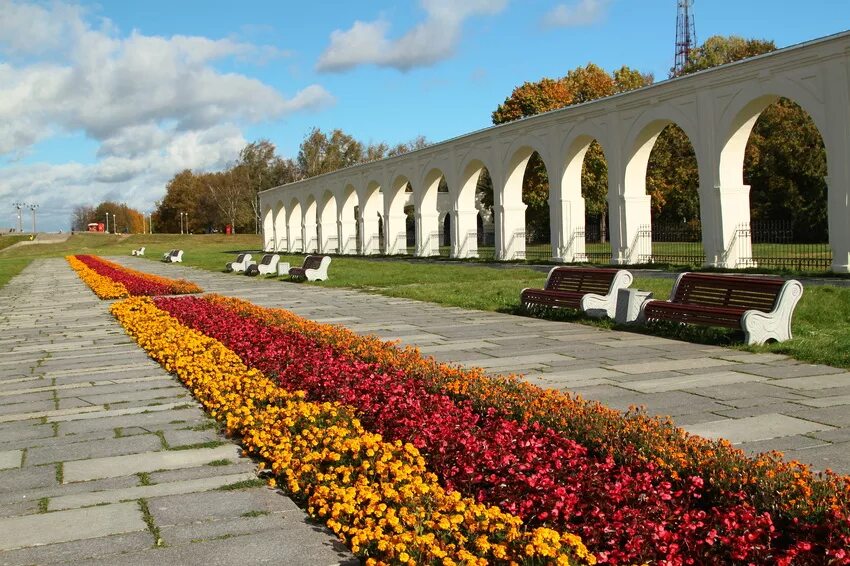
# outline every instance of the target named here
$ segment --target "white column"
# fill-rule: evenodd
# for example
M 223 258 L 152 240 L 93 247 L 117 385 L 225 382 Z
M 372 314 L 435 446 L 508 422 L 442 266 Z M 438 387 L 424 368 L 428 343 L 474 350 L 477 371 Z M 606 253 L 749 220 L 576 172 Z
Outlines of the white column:
M 722 268 L 732 268 L 753 266 L 751 238 L 749 229 L 750 215 L 749 185 L 737 186 L 714 186 L 701 191 L 700 202 L 700 211 L 703 243 L 705 254 L 705 265 Z
M 552 257 L 553 261 L 568 262 L 568 263 L 586 261 L 585 250 L 585 203 L 583 198 L 577 199 L 564 199 L 556 200 L 550 199 L 550 222 Z
M 451 257 L 456 258 L 471 258 L 478 257 L 477 242 L 477 210 L 451 210 L 452 215 L 451 221 L 452 241 Z
M 317 222 L 313 219 L 305 219 L 302 225 L 302 233 L 303 251 L 306 253 L 314 253 L 318 251 L 317 230 Z
M 611 232 L 612 262 L 621 265 L 642 262 L 646 260 L 645 256 L 651 253 L 651 235 L 645 232 L 651 225 L 650 206 L 652 197 L 645 195 L 609 197 L 609 219 Z
M 494 205 L 495 223 L 495 235 L 496 259 L 503 260 L 524 259 L 526 250 L 525 243 L 525 211 L 527 207 L 523 202 L 518 205 L 507 206 L 501 205 Z
M 406 226 L 406 216 L 404 213 L 398 214 L 393 214 L 388 211 L 385 216 L 384 228 L 384 232 L 386 251 L 384 252 L 388 255 L 404 254 L 407 253 Z
M 415 255 L 421 257 L 427 257 L 439 254 L 439 236 L 438 215 L 434 212 L 422 212 L 415 210 L 416 228 L 416 238 Z
M 825 115 L 829 118 L 821 133 L 827 153 L 827 168 L 828 174 L 825 178 L 827 189 L 829 241 L 832 252 L 832 271 L 839 273 L 850 273 L 850 92 L 847 87 L 850 78 L 845 56 L 844 61 L 831 62 L 826 76 L 825 103 Z
M 304 252 L 303 237 L 303 226 L 290 226 L 288 228 L 288 232 L 289 252 Z
M 374 255 L 380 253 L 379 228 L 379 220 L 377 215 L 372 210 L 373 214 L 361 214 L 358 220 L 360 224 L 361 250 L 362 255 Z
M 356 235 L 356 221 L 352 219 L 353 220 L 337 220 L 338 253 L 343 254 L 357 254 Z

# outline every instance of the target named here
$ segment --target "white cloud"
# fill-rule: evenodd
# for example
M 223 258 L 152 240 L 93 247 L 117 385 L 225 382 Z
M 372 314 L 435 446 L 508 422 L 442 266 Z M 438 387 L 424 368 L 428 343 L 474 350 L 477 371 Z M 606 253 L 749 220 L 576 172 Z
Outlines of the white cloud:
M 181 132 L 177 130 L 157 130 L 153 128 L 129 128 L 106 142 L 103 146 L 117 148 L 137 136 L 142 140 L 127 153 L 106 155 L 96 163 L 84 165 L 79 163 L 18 165 L 5 168 L 0 186 L 0 202 L 24 201 L 38 203 L 37 217 L 39 229 L 52 231 L 69 228 L 71 212 L 76 205 L 94 205 L 104 200 L 115 200 L 144 211 L 152 209 L 155 200 L 163 196 L 165 184 L 175 173 L 187 168 L 200 171 L 219 170 L 227 166 L 247 142 L 236 125 L 224 124 L 201 131 Z M 16 211 L 10 208 L 7 220 L 0 216 L 0 228 L 16 227 Z M 29 216 L 24 216 L 24 228 L 29 229 L 30 223 Z
M 579 27 L 591 25 L 601 20 L 606 16 L 608 4 L 611 0 L 579 0 L 571 4 L 560 4 L 556 6 L 544 16 L 543 25 L 547 27 Z
M 471 16 L 496 14 L 504 9 L 508 0 L 470 0 L 459 2 L 455 0 L 421 0 L 421 4 L 427 15 L 425 20 L 397 39 L 387 38 L 390 24 L 382 19 L 370 22 L 355 21 L 350 29 L 332 31 L 330 38 L 330 44 L 319 58 L 316 66 L 319 71 L 337 72 L 344 71 L 363 64 L 372 64 L 406 71 L 412 68 L 431 65 L 452 55 L 460 38 L 463 22 Z
M 334 103 L 332 95 L 319 84 L 305 85 L 287 96 L 266 83 L 244 74 L 220 72 L 214 64 L 229 61 L 261 63 L 286 54 L 274 46 L 260 46 L 230 38 L 218 39 L 180 35 L 169 37 L 149 36 L 137 31 L 121 35 L 107 19 L 93 20 L 87 9 L 57 1 L 49 4 L 32 4 L 14 0 L 0 0 L 0 199 L 41 201 L 38 215 L 50 216 L 57 207 L 96 202 L 110 195 L 133 206 L 149 208 L 174 173 L 185 168 L 201 170 L 221 168 L 234 159 L 246 143 L 239 126 L 273 120 L 295 113 L 319 110 Z M 70 138 L 85 136 L 99 143 L 94 164 L 59 164 L 15 165 L 20 158 L 32 153 L 38 143 L 58 136 Z M 56 228 L 66 225 L 70 209 L 52 217 Z

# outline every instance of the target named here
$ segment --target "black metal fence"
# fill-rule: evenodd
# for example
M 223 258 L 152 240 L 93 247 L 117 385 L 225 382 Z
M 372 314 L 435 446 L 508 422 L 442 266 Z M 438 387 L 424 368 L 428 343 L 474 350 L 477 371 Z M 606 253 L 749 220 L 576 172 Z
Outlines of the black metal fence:
M 756 220 L 738 227 L 736 237 L 737 242 L 751 242 L 751 252 L 739 254 L 738 261 L 741 267 L 751 266 L 756 267 L 799 270 L 829 270 L 832 263 L 832 251 L 828 242 L 802 242 L 795 236 L 800 228 L 791 221 L 785 220 Z M 740 251 L 746 252 L 746 244 Z
M 652 263 L 699 266 L 705 264 L 705 254 L 702 239 L 702 229 L 699 221 L 696 220 L 680 224 L 662 223 L 654 223 L 651 228 L 652 246 Z

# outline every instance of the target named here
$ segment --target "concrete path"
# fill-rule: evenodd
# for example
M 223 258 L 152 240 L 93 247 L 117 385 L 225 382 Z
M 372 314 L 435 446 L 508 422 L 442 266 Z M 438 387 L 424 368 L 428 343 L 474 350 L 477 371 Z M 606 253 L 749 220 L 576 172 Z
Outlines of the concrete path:
M 37 260 L 0 291 L 0 564 L 192 564 L 217 565 L 267 563 L 301 565 L 358 563 L 330 532 L 307 520 L 305 513 L 286 497 L 257 481 L 253 462 L 240 456 L 238 447 L 225 439 L 176 379 L 166 373 L 129 339 L 108 311 L 108 303 L 97 299 L 61 259 Z
M 850 372 L 832 367 L 805 363 L 775 354 L 754 354 L 721 347 L 695 344 L 631 333 L 603 330 L 581 325 L 463 309 L 280 280 L 213 272 L 138 258 L 109 258 L 137 269 L 166 276 L 188 278 L 210 292 L 243 298 L 259 305 L 285 308 L 314 320 L 340 324 L 356 331 L 419 346 L 422 352 L 441 360 L 486 368 L 494 373 L 524 373 L 528 380 L 543 387 L 567 390 L 624 411 L 634 405 L 644 405 L 650 413 L 672 417 L 679 426 L 702 436 L 726 438 L 752 453 L 776 449 L 817 469 L 829 468 L 842 473 L 850 473 Z

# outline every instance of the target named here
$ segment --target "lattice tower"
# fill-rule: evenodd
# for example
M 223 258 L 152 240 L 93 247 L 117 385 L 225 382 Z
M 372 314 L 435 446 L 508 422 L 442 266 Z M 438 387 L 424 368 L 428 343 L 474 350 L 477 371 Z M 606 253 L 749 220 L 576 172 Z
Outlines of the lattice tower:
M 693 10 L 693 6 L 694 0 L 677 0 L 677 25 L 675 49 L 675 59 L 673 71 L 674 76 L 680 75 L 688 61 L 689 55 L 695 44 L 696 39 Z

